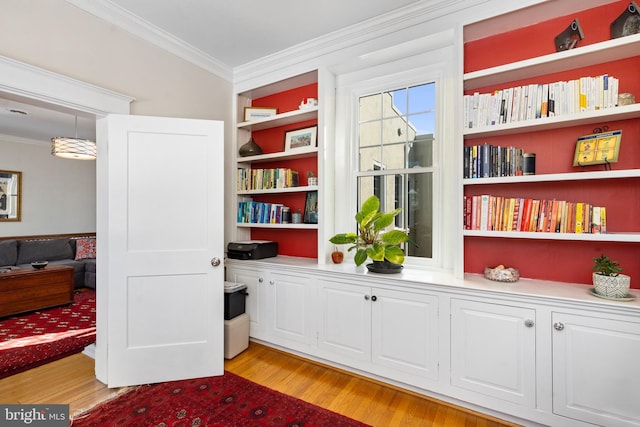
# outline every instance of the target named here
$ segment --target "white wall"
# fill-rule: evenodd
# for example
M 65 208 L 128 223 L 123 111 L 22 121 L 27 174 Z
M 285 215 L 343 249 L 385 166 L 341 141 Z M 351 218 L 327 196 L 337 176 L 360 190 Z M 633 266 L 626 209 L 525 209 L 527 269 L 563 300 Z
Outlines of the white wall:
M 225 140 L 230 142 L 232 87 L 231 83 L 130 34 L 62 0 L 3 0 L 0 16 L 0 55 L 133 97 L 135 101 L 131 105 L 131 114 L 219 120 L 225 121 Z M 31 158 L 23 153 L 36 150 L 36 146 L 24 147 L 0 142 L 0 165 L 4 168 L 24 171 L 23 191 L 27 189 L 27 182 L 32 175 L 28 170 L 44 168 L 43 174 L 52 176 L 57 164 L 45 154 Z M 28 206 L 23 203 L 23 224 L 18 223 L 11 227 L 27 227 L 19 230 L 19 234 L 52 234 L 62 219 L 53 216 L 43 217 L 44 224 L 27 223 L 27 215 L 33 215 Z M 95 231 L 95 190 L 93 200 L 94 210 L 86 213 L 92 217 L 60 232 L 84 232 Z M 91 174 L 92 185 L 95 189 L 95 166 L 77 164 L 70 160 L 63 172 L 71 174 L 77 169 L 93 167 Z M 5 232 L 7 222 L 0 225 L 0 235 L 16 235 L 12 232 Z M 5 151 L 11 146 L 17 150 L 13 158 Z M 74 176 L 79 181 L 87 180 L 86 175 Z M 91 203 L 87 200 L 78 203 Z
M 0 170 L 22 171 L 22 220 L 18 222 L 0 222 L 0 236 L 16 236 L 73 233 L 94 232 L 96 228 L 96 178 L 94 161 L 78 161 L 56 158 L 51 155 L 49 146 L 45 144 L 34 144 L 10 141 L 0 138 Z

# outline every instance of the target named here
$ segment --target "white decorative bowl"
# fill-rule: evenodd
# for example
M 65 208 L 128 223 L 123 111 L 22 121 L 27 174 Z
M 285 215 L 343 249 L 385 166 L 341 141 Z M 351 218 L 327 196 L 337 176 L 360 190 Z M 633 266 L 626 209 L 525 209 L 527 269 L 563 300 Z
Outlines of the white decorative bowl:
M 630 276 L 622 274 L 618 274 L 617 276 L 605 276 L 594 272 L 592 275 L 593 284 L 595 288 L 595 292 L 601 295 L 611 298 L 625 298 L 628 294 L 630 286 Z

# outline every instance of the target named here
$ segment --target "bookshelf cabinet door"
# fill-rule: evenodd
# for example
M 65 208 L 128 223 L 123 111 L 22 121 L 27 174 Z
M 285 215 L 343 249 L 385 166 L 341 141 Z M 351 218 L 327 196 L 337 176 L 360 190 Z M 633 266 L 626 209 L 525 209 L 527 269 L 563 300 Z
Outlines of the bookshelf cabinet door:
M 535 407 L 536 372 L 535 347 L 535 310 L 527 308 L 455 299 L 451 303 L 451 379 L 454 386 L 528 407 Z

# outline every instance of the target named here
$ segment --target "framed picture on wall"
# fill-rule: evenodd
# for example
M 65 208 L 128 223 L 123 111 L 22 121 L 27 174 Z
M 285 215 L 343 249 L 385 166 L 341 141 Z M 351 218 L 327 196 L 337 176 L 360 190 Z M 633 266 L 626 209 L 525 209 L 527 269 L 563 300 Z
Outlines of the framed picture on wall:
M 21 180 L 22 174 L 21 172 L 0 170 L 0 221 L 21 221 Z
M 301 150 L 299 151 L 309 150 L 316 147 L 317 141 L 317 126 L 313 126 L 305 128 L 288 131 L 285 134 L 285 151 L 292 151 Z

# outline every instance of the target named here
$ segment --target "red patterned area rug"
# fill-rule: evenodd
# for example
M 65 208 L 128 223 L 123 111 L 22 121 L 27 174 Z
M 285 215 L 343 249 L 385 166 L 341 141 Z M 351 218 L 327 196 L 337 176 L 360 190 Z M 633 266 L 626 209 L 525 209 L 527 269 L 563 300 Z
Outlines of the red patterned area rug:
M 95 342 L 95 290 L 87 289 L 75 293 L 73 303 L 67 306 L 63 306 L 12 317 L 0 320 L 0 379 L 35 367 L 67 356 L 81 351 L 88 345 Z
M 252 382 L 229 372 L 225 372 L 224 376 L 177 381 L 141 386 L 136 388 L 73 418 L 71 425 L 75 427 L 112 426 L 207 426 L 216 427 L 277 426 L 300 427 L 322 426 L 333 427 L 366 425 L 341 415 L 273 390 Z

